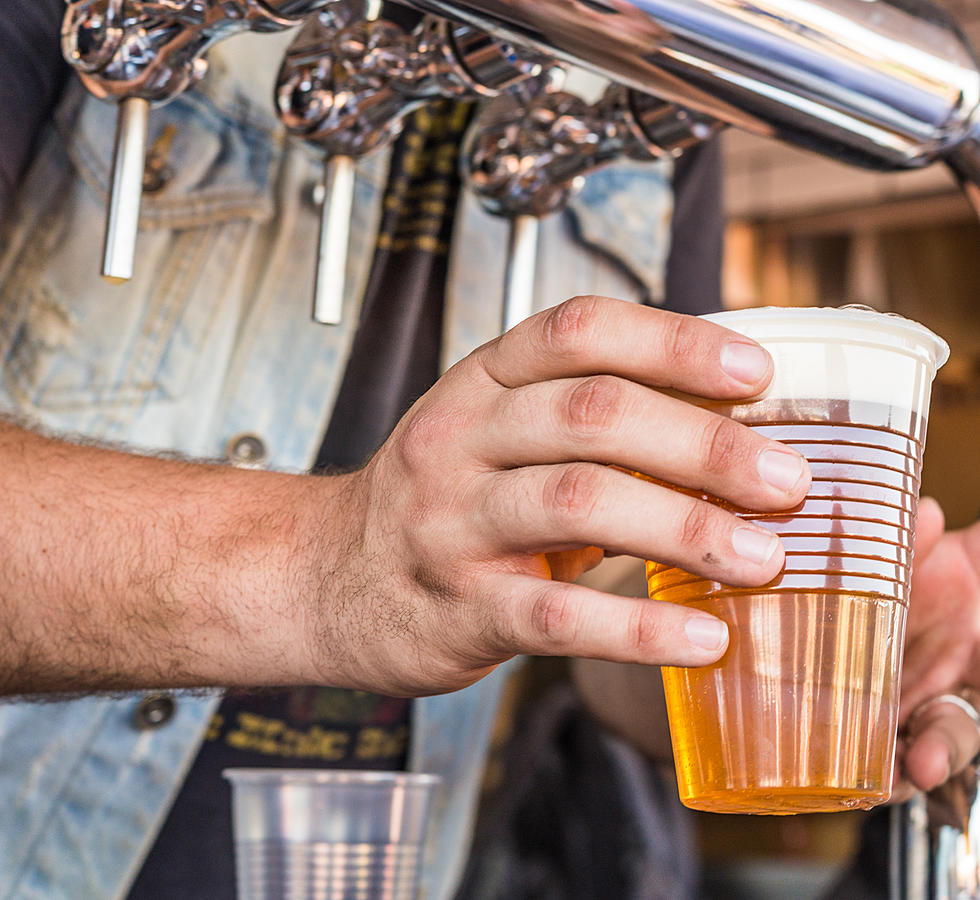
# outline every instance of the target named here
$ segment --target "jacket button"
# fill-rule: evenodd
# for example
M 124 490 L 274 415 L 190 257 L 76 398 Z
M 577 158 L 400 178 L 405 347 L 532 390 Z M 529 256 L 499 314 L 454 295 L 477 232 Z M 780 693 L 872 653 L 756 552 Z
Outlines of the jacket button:
M 133 718 L 135 727 L 140 730 L 151 730 L 161 727 L 171 720 L 176 710 L 176 701 L 170 694 L 152 694 L 144 697 L 136 707 Z
M 268 453 L 265 443 L 258 436 L 250 434 L 243 434 L 231 438 L 227 443 L 225 449 L 225 456 L 231 464 L 244 467 L 253 467 L 262 465 L 267 459 Z

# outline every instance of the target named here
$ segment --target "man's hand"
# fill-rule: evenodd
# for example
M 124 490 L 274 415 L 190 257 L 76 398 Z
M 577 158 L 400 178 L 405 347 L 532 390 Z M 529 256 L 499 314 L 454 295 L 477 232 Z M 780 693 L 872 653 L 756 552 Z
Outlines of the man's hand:
M 924 497 L 919 507 L 910 606 L 903 666 L 900 723 L 902 734 L 893 801 L 905 800 L 915 789 L 930 791 L 962 771 L 980 750 L 980 731 L 969 715 L 953 703 L 930 703 L 932 699 L 948 693 L 958 694 L 976 707 L 980 696 L 980 523 L 959 531 L 944 532 L 943 512 L 932 499 Z
M 324 591 L 310 613 L 309 652 L 322 681 L 406 694 L 462 688 L 516 653 L 578 656 L 648 664 L 703 665 L 717 660 L 727 647 L 727 632 L 720 620 L 685 606 L 614 596 L 567 582 L 597 562 L 603 551 L 656 559 L 732 585 L 759 585 L 775 577 L 783 563 L 782 547 L 773 534 L 703 500 L 629 475 L 628 470 L 759 510 L 778 510 L 802 501 L 809 484 L 809 469 L 800 454 L 727 419 L 657 390 L 663 388 L 721 401 L 748 398 L 762 391 L 771 376 L 771 359 L 755 342 L 703 320 L 599 298 L 578 298 L 531 318 L 460 362 L 412 408 L 365 470 L 354 474 L 346 513 L 355 525 L 345 556 L 331 558 L 322 584 L 346 583 L 340 596 Z

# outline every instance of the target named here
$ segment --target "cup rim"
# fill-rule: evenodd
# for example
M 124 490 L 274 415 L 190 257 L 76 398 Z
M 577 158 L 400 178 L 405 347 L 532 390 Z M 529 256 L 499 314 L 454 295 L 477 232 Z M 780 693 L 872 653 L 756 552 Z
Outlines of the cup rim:
M 771 306 L 729 310 L 707 314 L 700 317 L 762 341 L 832 338 L 921 353 L 925 349 L 935 369 L 939 369 L 947 360 L 950 354 L 949 343 L 920 323 L 893 312 L 882 312 L 861 304 L 851 304 L 838 307 L 777 307 Z M 788 322 L 806 327 L 802 334 L 785 334 Z M 848 332 L 842 335 L 835 331 L 842 325 L 847 326 Z
M 296 769 L 271 767 L 243 767 L 225 768 L 221 775 L 233 785 L 297 784 L 302 785 L 351 785 L 403 787 L 408 786 L 435 786 L 442 782 L 441 776 L 429 773 L 341 769 Z

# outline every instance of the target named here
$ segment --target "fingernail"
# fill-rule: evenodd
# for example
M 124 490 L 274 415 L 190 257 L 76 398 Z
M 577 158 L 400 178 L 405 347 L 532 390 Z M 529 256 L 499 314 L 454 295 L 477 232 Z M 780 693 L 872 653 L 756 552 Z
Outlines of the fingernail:
M 765 529 L 748 527 L 735 528 L 732 534 L 732 544 L 736 554 L 740 557 L 760 565 L 767 563 L 776 551 L 779 542 L 777 536 Z
M 773 449 L 766 449 L 761 452 L 757 459 L 757 467 L 762 479 L 771 486 L 783 491 L 789 491 L 798 483 L 803 474 L 804 468 L 804 458 L 793 450 Z
M 754 385 L 768 372 L 769 358 L 765 350 L 757 344 L 738 341 L 730 341 L 723 346 L 720 356 L 720 362 L 723 369 L 729 376 L 747 385 Z
M 691 644 L 709 651 L 716 651 L 724 645 L 728 636 L 728 628 L 725 622 L 712 616 L 698 615 L 688 618 L 684 626 L 686 635 Z

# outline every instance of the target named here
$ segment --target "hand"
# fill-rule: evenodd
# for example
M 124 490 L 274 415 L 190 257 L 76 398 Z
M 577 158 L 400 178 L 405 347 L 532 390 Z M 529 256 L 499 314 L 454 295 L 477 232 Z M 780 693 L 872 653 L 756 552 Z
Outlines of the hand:
M 452 690 L 473 682 L 516 653 L 555 654 L 651 664 L 700 665 L 716 661 L 727 647 L 727 630 L 721 621 L 689 607 L 615 596 L 567 582 L 599 561 L 604 551 L 660 560 L 733 585 L 759 585 L 775 577 L 784 561 L 782 547 L 775 535 L 699 498 L 630 476 L 624 469 L 760 510 L 789 508 L 802 500 L 811 479 L 803 456 L 738 424 L 655 389 L 664 388 L 719 401 L 747 398 L 760 392 L 771 378 L 771 359 L 755 342 L 706 321 L 602 298 L 577 298 L 531 318 L 460 362 L 412 407 L 368 466 L 350 476 L 343 512 L 349 523 L 347 546 L 324 562 L 323 583 L 344 583 L 343 596 L 326 596 L 315 613 L 310 651 L 324 681 L 406 694 Z
M 943 512 L 935 501 L 925 497 L 919 505 L 911 597 L 903 666 L 900 726 L 903 730 L 893 801 L 903 801 L 916 789 L 930 791 L 961 774 L 980 749 L 980 734 L 976 725 L 960 707 L 946 703 L 922 706 L 942 694 L 955 693 L 977 706 L 980 697 L 980 617 L 980 523 L 959 531 L 944 532 Z

